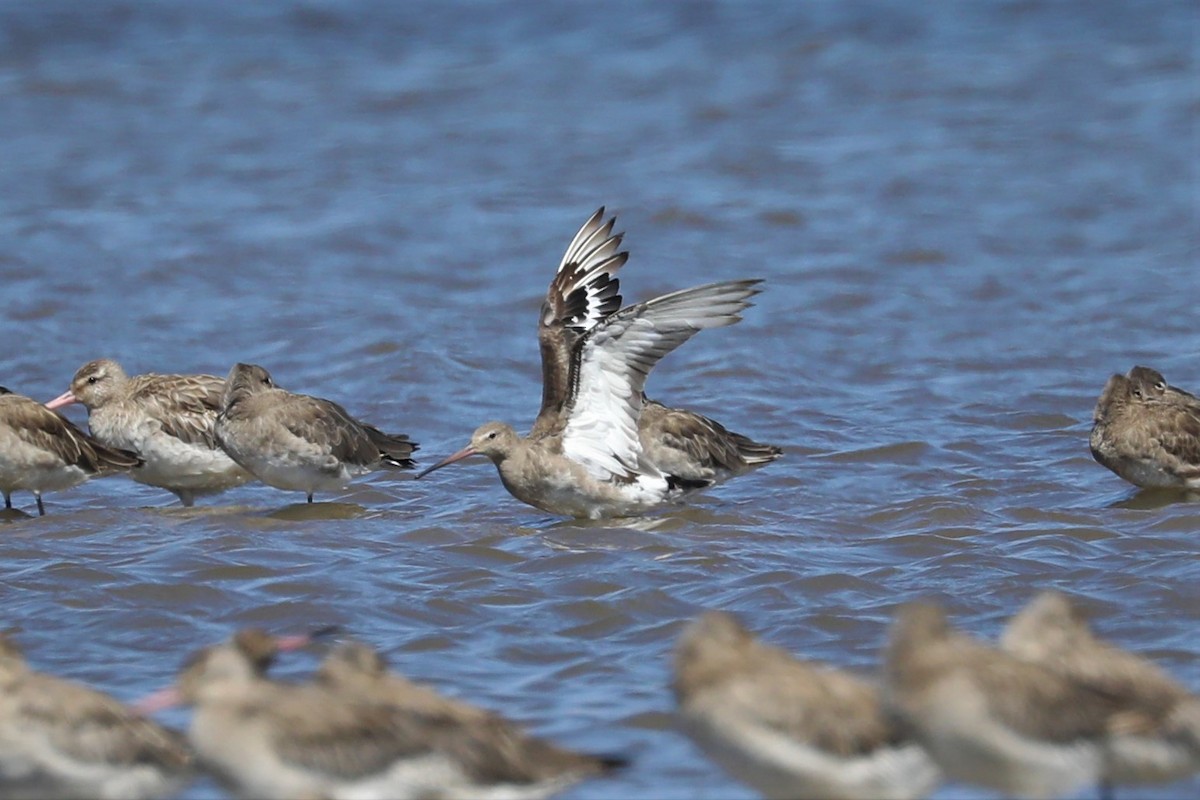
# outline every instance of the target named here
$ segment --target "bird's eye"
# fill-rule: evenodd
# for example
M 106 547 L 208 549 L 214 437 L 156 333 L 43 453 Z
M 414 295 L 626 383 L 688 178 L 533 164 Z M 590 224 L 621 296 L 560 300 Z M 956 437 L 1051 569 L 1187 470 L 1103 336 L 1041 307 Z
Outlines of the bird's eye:
M 98 377 L 96 376 L 89 376 L 87 379 L 87 383 L 90 384 L 94 384 L 98 382 Z
M 493 431 L 488 434 L 486 438 L 490 440 L 492 440 L 496 438 L 497 434 L 497 432 Z
M 1133 397 L 1141 399 L 1143 395 L 1141 388 L 1133 388 L 1132 393 Z
M 1160 392 L 1165 391 L 1166 385 L 1164 381 L 1159 381 L 1154 385 L 1155 390 Z

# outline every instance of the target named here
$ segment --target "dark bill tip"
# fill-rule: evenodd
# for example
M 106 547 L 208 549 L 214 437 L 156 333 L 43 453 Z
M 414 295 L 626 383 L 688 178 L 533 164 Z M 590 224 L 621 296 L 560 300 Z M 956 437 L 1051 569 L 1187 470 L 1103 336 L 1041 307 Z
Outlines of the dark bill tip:
M 468 446 L 427 468 L 416 475 L 414 479 L 420 479 L 429 474 L 441 468 L 479 454 L 472 446 Z

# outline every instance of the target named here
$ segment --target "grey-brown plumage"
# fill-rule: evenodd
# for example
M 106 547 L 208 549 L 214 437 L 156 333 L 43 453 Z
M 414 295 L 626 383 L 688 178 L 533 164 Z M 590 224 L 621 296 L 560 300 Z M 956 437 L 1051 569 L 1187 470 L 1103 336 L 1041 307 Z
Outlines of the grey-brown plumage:
M 774 460 L 782 455 L 781 447 L 757 442 L 741 434 L 730 431 L 714 420 L 692 411 L 668 407 L 647 398 L 639 421 L 639 435 L 646 458 L 661 470 L 686 481 L 715 483 Z
M 735 324 L 758 290 L 759 279 L 716 283 L 675 292 L 616 311 L 585 333 L 575 347 L 570 381 L 571 391 L 559 421 L 552 426 L 535 427 L 528 437 L 520 438 L 509 424 L 490 422 L 476 429 L 468 446 L 420 473 L 418 477 L 474 455 L 486 455 L 496 466 L 505 487 L 518 499 L 552 513 L 597 519 L 639 513 L 708 483 L 687 480 L 660 470 L 644 458 L 637 425 L 644 404 L 643 387 L 649 372 L 660 359 L 702 330 Z
M 419 446 L 403 434 L 390 435 L 353 418 L 345 409 L 332 401 L 290 392 L 276 387 L 269 373 L 260 366 L 237 363 L 229 373 L 216 426 L 216 437 L 231 458 L 263 482 L 280 489 L 304 491 L 310 504 L 316 490 L 334 491 L 344 489 L 351 479 L 383 467 L 410 468 L 415 465 L 410 456 Z
M 242 632 L 229 642 L 200 651 L 186 662 L 177 682 L 178 700 L 195 707 L 188 735 L 199 757 L 240 796 L 258 798 L 373 798 L 534 797 L 504 783 L 477 785 L 442 743 L 449 738 L 450 724 L 438 714 L 410 713 L 376 701 L 372 693 L 362 694 L 327 682 L 290 685 L 269 680 L 264 673 L 278 649 L 259 632 Z
M 429 716 L 446 716 L 468 721 L 486 719 L 491 713 L 468 703 L 442 695 L 432 687 L 414 682 L 395 672 L 391 672 L 385 659 L 376 649 L 362 642 L 348 640 L 335 647 L 323 660 L 317 672 L 317 681 L 334 690 L 367 698 L 374 702 Z
M 1139 783 L 1177 780 L 1200 770 L 1200 700 L 1149 660 L 1096 638 L 1081 611 L 1062 593 L 1047 590 L 1039 594 L 1007 623 L 1000 647 L 1019 658 L 1039 664 L 1116 699 L 1135 712 L 1141 724 L 1110 732 L 1106 776 L 1111 783 Z
M 924 797 L 935 788 L 941 775 L 918 743 L 900 734 L 883 710 L 877 686 L 842 671 L 801 661 L 782 650 L 760 642 L 730 614 L 709 611 L 688 625 L 675 646 L 673 688 L 683 729 L 703 751 L 733 776 L 770 798 L 861 798 L 865 800 Z
M 605 210 L 603 206 L 590 217 L 569 245 L 543 302 L 538 332 L 543 378 L 542 404 L 530 436 L 559 433 L 565 426 L 576 377 L 579 347 L 587 333 L 622 308 L 617 273 L 628 259 L 628 252 L 619 250 L 624 233 L 612 234 L 615 216 L 604 222 Z M 643 458 L 660 471 L 692 485 L 715 483 L 776 459 L 782 454 L 782 449 L 730 431 L 712 419 L 687 410 L 670 408 L 647 399 L 637 422 Z
M 31 491 L 36 497 L 39 514 L 46 514 L 41 493 L 70 488 L 93 476 L 125 472 L 141 464 L 141 460 L 135 453 L 105 446 L 78 428 L 63 416 L 33 400 L 0 387 L 0 492 L 4 494 L 6 508 L 12 508 L 11 492 L 21 490 Z
M 1102 781 L 1105 773 L 1105 755 L 1111 731 L 1148 724 L 1141 712 L 1116 698 L 1057 673 L 1039 664 L 1028 662 L 953 630 L 939 607 L 914 603 L 901 607 L 893 624 L 884 660 L 884 695 L 886 704 L 904 729 L 911 731 L 950 778 L 992 787 L 1017 797 L 1056 798 Z
M 458 765 L 473 786 L 464 788 L 470 796 L 490 786 L 510 785 L 527 797 L 543 796 L 585 778 L 603 774 L 624 764 L 622 759 L 578 753 L 531 736 L 518 726 L 492 712 L 443 696 L 428 686 L 417 684 L 387 669 L 386 663 L 376 650 L 360 642 L 347 642 L 332 651 L 323 662 L 317 680 L 342 696 L 361 702 L 382 706 L 408 718 L 436 750 Z
M 1126 375 L 1115 374 L 1109 378 L 1095 408 L 1089 446 L 1095 459 L 1127 481 L 1144 488 L 1169 488 L 1200 489 L 1200 399 L 1187 392 L 1168 385 L 1160 373 L 1147 367 L 1136 366 Z
M 116 361 L 101 358 L 84 364 L 76 373 L 67 392 L 46 405 L 55 409 L 77 402 L 88 408 L 90 433 L 106 445 L 134 451 L 146 462 L 129 473 L 134 480 L 166 489 L 177 495 L 184 506 L 192 506 L 197 496 L 221 492 L 252 480 L 251 474 L 231 459 L 217 442 L 215 430 L 225 384 L 224 378 L 205 374 L 146 374 L 130 377 Z
M 379 714 L 361 713 L 321 690 L 273 682 L 265 674 L 279 652 L 276 638 L 256 629 L 246 629 L 225 643 L 205 648 L 187 659 L 174 688 L 149 700 L 151 708 L 178 702 L 195 707 L 188 736 L 201 762 L 237 794 L 247 798 L 335 797 L 334 787 L 347 775 L 371 775 L 384 770 L 394 749 L 388 721 Z M 165 693 L 170 699 L 164 702 L 157 698 Z
M 10 794 L 44 797 L 150 798 L 171 796 L 191 778 L 192 756 L 181 736 L 134 713 L 112 697 L 76 683 L 34 671 L 28 665 L 16 644 L 0 633 L 0 797 Z

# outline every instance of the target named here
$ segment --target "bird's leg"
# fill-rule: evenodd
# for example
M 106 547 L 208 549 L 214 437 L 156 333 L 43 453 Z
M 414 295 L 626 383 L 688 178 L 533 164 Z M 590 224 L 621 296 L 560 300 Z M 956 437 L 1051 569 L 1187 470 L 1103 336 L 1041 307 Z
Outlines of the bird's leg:
M 307 493 L 307 503 L 311 504 L 314 502 L 313 499 L 313 493 L 309 492 L 311 493 Z
M 44 516 L 46 513 L 41 495 L 40 493 L 35 493 L 37 503 L 37 507 L 39 512 L 39 516 Z
M 12 504 L 11 497 L 9 493 L 5 492 L 4 494 L 5 504 L 5 509 L 12 509 Z

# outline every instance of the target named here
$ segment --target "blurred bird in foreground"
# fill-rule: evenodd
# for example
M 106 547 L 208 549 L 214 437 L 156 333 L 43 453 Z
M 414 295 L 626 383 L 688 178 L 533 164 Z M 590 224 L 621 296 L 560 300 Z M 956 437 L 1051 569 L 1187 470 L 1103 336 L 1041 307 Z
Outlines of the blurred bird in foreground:
M 699 747 L 730 774 L 770 798 L 873 800 L 926 797 L 940 781 L 940 772 L 920 745 L 902 735 L 891 723 L 881 706 L 878 687 L 842 671 L 796 659 L 784 651 L 760 642 L 730 614 L 709 611 L 688 625 L 675 647 L 673 687 L 683 728 Z

